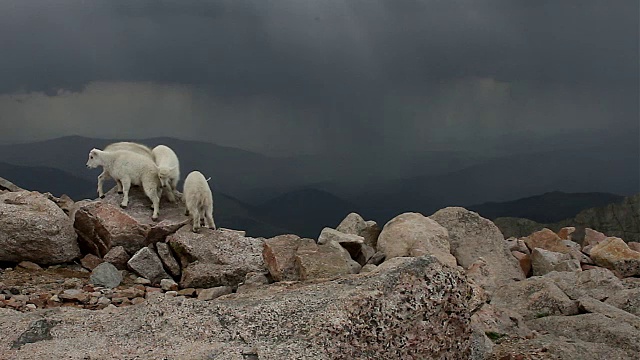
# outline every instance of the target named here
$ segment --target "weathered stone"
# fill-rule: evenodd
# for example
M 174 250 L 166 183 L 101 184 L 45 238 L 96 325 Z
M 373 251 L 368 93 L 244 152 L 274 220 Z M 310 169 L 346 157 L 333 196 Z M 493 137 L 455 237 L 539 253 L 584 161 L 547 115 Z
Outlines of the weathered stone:
M 640 275 L 640 252 L 632 251 L 622 239 L 613 237 L 609 237 L 594 246 L 591 250 L 590 254 L 594 262 L 598 265 L 612 270 L 619 276 L 623 277 L 636 276 Z
M 299 280 L 299 275 L 296 266 L 295 255 L 301 242 L 301 238 L 295 235 L 281 235 L 265 240 L 263 254 L 264 261 L 269 272 L 275 281 L 288 281 Z
M 214 230 L 204 228 L 198 233 L 193 233 L 187 225 L 166 239 L 173 252 L 177 255 L 182 266 L 182 275 L 180 283 L 181 287 L 194 287 L 207 288 L 224 285 L 235 287 L 243 281 L 248 272 L 262 272 L 266 270 L 262 254 L 265 240 L 261 238 L 253 238 L 240 236 L 237 232 Z M 203 273 L 198 273 L 201 269 Z
M 110 249 L 106 255 L 104 256 L 103 260 L 112 264 L 119 270 L 127 270 L 127 263 L 130 259 L 130 256 L 122 246 L 117 246 Z
M 0 177 L 0 190 L 5 190 L 11 192 L 27 191 L 14 184 L 10 181 L 4 178 Z
M 532 250 L 531 261 L 534 276 L 544 275 L 552 271 L 581 271 L 580 264 L 577 260 L 572 259 L 570 255 L 546 250 L 542 248 L 535 248 Z
M 519 251 L 512 251 L 512 255 L 518 260 L 520 267 L 525 275 L 527 277 L 531 275 L 532 271 L 532 261 L 530 255 L 523 253 Z
M 336 230 L 346 234 L 350 234 L 363 237 L 365 244 L 375 249 L 377 246 L 377 241 L 381 230 L 375 221 L 365 221 L 358 213 L 351 213 L 337 226 Z
M 543 276 L 551 280 L 572 300 L 576 300 L 582 297 L 588 296 L 596 299 L 602 301 L 612 294 L 617 293 L 624 288 L 622 283 L 609 269 L 599 268 L 577 272 L 551 272 Z
M 610 204 L 602 207 L 587 209 L 580 212 L 575 218 L 575 222 L 597 230 L 611 237 L 618 237 L 628 241 L 640 241 L 640 193 L 636 193 L 635 195 L 627 197 L 620 203 Z
M 269 281 L 266 275 L 262 273 L 252 272 L 250 272 L 246 274 L 244 282 L 245 285 L 252 285 L 256 286 L 268 284 L 270 282 Z
M 134 279 L 134 283 L 136 284 L 145 285 L 151 285 L 151 281 L 150 280 L 143 277 L 136 277 L 136 279 Z
M 575 242 L 568 242 L 565 240 L 560 239 L 558 235 L 548 228 L 545 228 L 532 234 L 524 239 L 527 246 L 532 252 L 534 248 L 540 248 L 549 251 L 565 254 L 569 254 L 572 258 L 577 260 L 582 263 L 589 263 L 592 261 L 580 251 L 579 244 L 577 246 Z
M 299 272 L 300 280 L 304 280 L 324 278 L 330 278 L 348 274 L 353 274 L 359 272 L 360 266 L 351 259 L 347 251 L 338 244 L 333 242 L 323 245 L 318 245 L 310 239 L 302 239 L 299 247 L 296 253 L 296 266 Z
M 128 253 L 132 254 L 149 244 L 162 240 L 168 235 L 189 222 L 188 217 L 184 215 L 184 206 L 181 202 L 171 203 L 162 199 L 159 221 L 155 222 L 151 220 L 150 202 L 140 187 L 131 187 L 129 194 L 129 206 L 124 210 L 119 205 L 122 199 L 122 195 L 118 194 L 115 188 L 107 192 L 104 199 L 86 203 L 75 211 L 75 228 L 79 235 L 79 242 L 84 251 L 103 257 L 112 247 L 123 246 Z
M 322 245 L 326 244 L 332 241 L 337 242 L 351 253 L 357 253 L 361 247 L 362 244 L 364 244 L 364 238 L 360 236 L 351 234 L 346 234 L 336 230 L 326 227 L 321 231 L 319 236 L 317 244 Z
M 367 264 L 361 268 L 360 273 L 364 273 L 371 272 L 376 270 L 378 266 L 373 264 Z
M 634 315 L 628 312 L 606 303 L 597 300 L 587 296 L 578 299 L 578 306 L 580 311 L 584 313 L 598 313 L 604 315 L 608 318 L 627 323 L 640 330 L 640 317 Z
M 169 274 L 175 277 L 179 277 L 181 274 L 181 270 L 180 266 L 175 258 L 171 252 L 171 251 L 167 243 L 161 242 L 156 243 L 156 248 L 158 255 L 165 267 Z
M 73 223 L 65 213 L 54 203 L 38 192 L 18 191 L 0 194 L 0 261 L 18 262 L 23 261 L 30 261 L 42 265 L 46 265 L 69 262 L 81 256 L 77 241 L 77 236 L 73 228 Z
M 22 262 L 18 263 L 17 267 L 24 268 L 24 269 L 37 271 L 38 270 L 42 270 L 42 266 L 41 268 L 39 265 L 29 261 L 20 261 Z
M 491 304 L 500 308 L 513 310 L 521 315 L 526 320 L 553 315 L 574 315 L 578 313 L 577 305 L 550 279 L 542 277 L 534 277 L 521 281 L 507 284 L 499 288 L 495 291 L 491 300 Z
M 67 289 L 69 290 L 64 290 L 64 292 L 58 295 L 60 299 L 65 300 L 71 301 L 86 302 L 89 300 L 89 294 L 81 290 L 75 289 Z
M 476 213 L 460 207 L 449 207 L 438 211 L 430 217 L 448 230 L 451 252 L 462 267 L 467 268 L 481 258 L 486 262 L 487 272 L 493 278 L 489 281 L 481 281 L 486 286 L 499 286 L 507 282 L 524 279 L 525 275 L 518 262 L 504 246 L 504 238 L 501 232 L 491 221 L 481 217 Z M 487 291 L 492 292 L 493 288 L 484 287 Z
M 80 261 L 82 266 L 88 270 L 92 270 L 99 265 L 104 262 L 104 260 L 92 254 L 86 254 Z
M 404 213 L 390 220 L 384 227 L 378 238 L 377 250 L 385 253 L 387 260 L 392 258 L 409 256 L 414 257 L 426 255 L 433 255 L 445 264 L 453 267 L 457 266 L 455 257 L 451 256 L 449 241 L 449 235 L 446 229 L 435 221 L 418 213 Z
M 128 267 L 139 275 L 150 280 L 152 284 L 159 284 L 162 279 L 170 279 L 170 277 L 164 270 L 162 263 L 155 252 L 148 248 L 144 247 L 134 254 L 128 262 Z
M 368 264 L 379 265 L 384 262 L 385 258 L 386 260 L 386 255 L 382 252 L 376 252 L 369 260 L 367 263 Z
M 626 244 L 628 245 L 628 247 L 632 250 L 638 252 L 640 252 L 640 242 L 630 242 Z
M 532 335 L 532 331 L 527 326 L 523 318 L 517 313 L 508 309 L 498 308 L 491 304 L 483 304 L 481 308 L 473 314 L 471 320 L 475 330 L 480 331 L 483 335 L 489 333 L 494 339 L 498 338 L 514 336 L 523 337 L 527 337 Z
M 560 239 L 565 240 L 572 240 L 571 235 L 572 234 L 576 231 L 576 228 L 574 227 L 563 227 L 563 228 L 559 230 L 557 234 Z
M 529 327 L 534 330 L 548 332 L 557 337 L 561 336 L 571 339 L 578 339 L 583 341 L 603 344 L 611 347 L 625 350 L 637 354 L 640 350 L 640 344 L 637 340 L 640 335 L 639 331 L 629 324 L 612 319 L 604 315 L 595 313 L 589 313 L 572 316 L 552 316 L 536 319 L 528 322 Z
M 197 297 L 199 301 L 200 300 L 207 301 L 215 299 L 224 295 L 231 294 L 232 292 L 232 288 L 228 286 L 218 286 L 220 287 L 209 288 L 201 290 Z
M 167 291 L 177 291 L 178 289 L 178 284 L 172 279 L 162 279 L 160 282 L 160 286 L 162 290 Z
M 585 228 L 585 235 L 582 244 L 581 244 L 583 248 L 587 246 L 594 246 L 605 239 L 607 236 L 604 234 L 598 231 L 594 230 L 590 228 Z
M 605 303 L 620 309 L 637 316 L 640 316 L 640 288 L 636 288 L 632 289 L 625 289 L 610 293 L 610 296 L 606 299 Z
M 118 286 L 122 282 L 123 278 L 121 272 L 112 264 L 107 262 L 103 262 L 94 268 L 91 273 L 90 278 L 90 282 L 95 285 L 102 286 L 109 288 L 114 288 Z
M 178 295 L 192 297 L 196 295 L 196 289 L 194 288 L 188 288 L 184 289 L 178 290 Z
M 507 249 L 511 252 L 516 251 L 520 252 L 524 254 L 530 255 L 530 251 L 522 239 L 515 238 L 510 238 L 505 240 L 505 245 Z

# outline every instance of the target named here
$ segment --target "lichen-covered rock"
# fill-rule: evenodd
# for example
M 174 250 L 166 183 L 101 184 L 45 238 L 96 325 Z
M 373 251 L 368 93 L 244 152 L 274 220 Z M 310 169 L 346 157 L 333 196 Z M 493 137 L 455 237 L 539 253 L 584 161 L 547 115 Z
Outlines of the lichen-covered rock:
M 608 269 L 596 267 L 596 268 L 578 272 L 550 272 L 543 277 L 552 280 L 571 300 L 576 300 L 582 297 L 588 296 L 601 301 L 607 298 L 613 294 L 619 293 L 624 287 L 621 281 Z
M 128 262 L 128 267 L 139 275 L 150 280 L 154 284 L 159 284 L 162 279 L 168 279 L 172 278 L 165 272 L 161 261 L 155 252 L 147 247 L 144 247 L 134 254 Z
M 80 256 L 80 251 L 72 222 L 66 214 L 53 202 L 44 195 L 37 192 L 21 191 L 0 194 L 0 261 L 16 262 L 25 261 L 31 261 L 38 264 L 47 265 L 62 263 L 72 261 Z
M 451 252 L 462 267 L 467 268 L 481 258 L 486 262 L 488 271 L 493 278 L 491 282 L 498 286 L 504 283 L 526 278 L 518 262 L 504 246 L 504 238 L 501 232 L 490 220 L 483 218 L 476 213 L 460 207 L 449 207 L 440 210 L 429 217 L 448 230 Z M 487 288 L 488 292 L 494 289 Z
M 159 221 L 155 222 L 151 220 L 150 202 L 140 187 L 131 187 L 129 194 L 129 206 L 124 210 L 120 206 L 122 195 L 118 194 L 115 188 L 107 192 L 104 199 L 89 202 L 79 207 L 74 214 L 75 221 L 74 226 L 79 235 L 79 242 L 84 251 L 103 257 L 112 247 L 123 246 L 128 253 L 132 254 L 148 245 L 162 240 L 167 236 L 189 222 L 189 218 L 184 215 L 185 210 L 181 202 L 171 203 L 163 198 L 161 202 Z
M 211 302 L 181 297 L 151 297 L 137 306 L 100 311 L 94 311 L 63 308 L 46 315 L 48 319 L 58 322 L 51 332 L 51 339 L 32 343 L 19 349 L 12 349 L 11 345 L 41 315 L 0 309 L 0 346 L 5 357 L 27 359 L 138 358 L 202 359 L 209 358 L 237 360 L 252 358 L 256 359 L 468 359 L 471 332 L 469 307 L 470 287 L 458 271 L 442 265 L 432 257 L 390 259 L 384 270 L 321 283 L 276 283 L 248 293 L 228 295 Z
M 615 292 L 611 292 L 609 297 L 606 299 L 605 303 L 620 309 L 637 316 L 640 316 L 640 288 L 636 288 L 632 289 L 628 289 L 620 290 Z
M 378 238 L 377 250 L 386 254 L 386 260 L 397 257 L 414 257 L 426 255 L 433 255 L 445 264 L 454 267 L 456 266 L 456 259 L 451 254 L 449 242 L 449 235 L 446 229 L 435 221 L 418 213 L 404 213 L 390 220 L 384 227 Z
M 598 265 L 610 269 L 620 276 L 625 277 L 636 276 L 640 275 L 640 252 L 632 251 L 622 239 L 613 237 L 609 237 L 594 246 L 591 250 L 590 255 L 594 262 Z

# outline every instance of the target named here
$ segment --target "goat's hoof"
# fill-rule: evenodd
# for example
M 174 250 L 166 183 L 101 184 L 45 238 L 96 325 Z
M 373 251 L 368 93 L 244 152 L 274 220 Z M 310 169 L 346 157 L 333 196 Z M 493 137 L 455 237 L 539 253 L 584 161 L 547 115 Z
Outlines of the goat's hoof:
M 100 200 L 101 199 L 104 199 L 105 197 L 104 193 L 103 195 L 99 195 Z
M 199 229 L 192 229 L 192 232 L 195 233 L 199 233 Z
M 127 207 L 127 205 L 120 204 L 120 207 L 124 209 L 128 208 Z
M 123 194 L 123 191 L 117 191 L 118 194 Z
M 152 215 L 152 221 L 157 222 L 158 221 L 158 217 L 153 217 Z

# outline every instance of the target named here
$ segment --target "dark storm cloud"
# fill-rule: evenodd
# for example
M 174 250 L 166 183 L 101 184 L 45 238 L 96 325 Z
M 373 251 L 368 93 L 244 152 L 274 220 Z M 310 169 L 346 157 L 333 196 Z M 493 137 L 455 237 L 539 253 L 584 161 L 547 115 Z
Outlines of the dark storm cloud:
M 0 3 L 0 42 L 3 54 L 0 58 L 0 92 L 45 91 L 60 88 L 78 90 L 91 81 L 149 81 L 203 86 L 220 95 L 238 96 L 268 93 L 309 101 L 328 95 L 328 102 L 337 101 L 343 97 L 358 98 L 397 88 L 428 89 L 439 81 L 472 76 L 496 78 L 501 81 L 521 81 L 636 85 L 638 80 L 638 1 L 482 1 L 407 0 L 315 1 L 61 1 L 11 0 Z

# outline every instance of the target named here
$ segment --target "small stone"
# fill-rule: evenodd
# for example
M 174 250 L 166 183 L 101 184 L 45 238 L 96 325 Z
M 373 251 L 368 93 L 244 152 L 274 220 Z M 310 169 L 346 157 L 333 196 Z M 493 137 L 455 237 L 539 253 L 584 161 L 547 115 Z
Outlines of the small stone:
M 39 265 L 34 263 L 30 261 L 22 261 L 17 265 L 18 267 L 30 270 L 42 270 L 42 269 Z
M 111 300 L 108 298 L 103 296 L 103 297 L 98 298 L 97 303 L 99 305 L 107 305 L 111 304 Z
M 366 264 L 365 267 L 364 265 L 360 271 L 360 273 L 366 273 L 371 272 L 376 270 L 378 266 L 373 264 Z
M 83 291 L 82 290 L 74 289 L 68 289 L 63 292 L 63 293 L 59 295 L 59 298 L 63 300 L 76 301 L 80 302 L 85 303 L 89 300 L 89 295 Z
M 218 287 L 210 288 L 206 289 L 202 289 L 199 293 L 197 299 L 206 301 L 215 299 L 221 296 L 232 293 L 232 288 L 228 286 L 222 286 Z
M 192 288 L 187 288 L 178 291 L 178 295 L 183 296 L 187 296 L 192 297 L 196 295 L 196 289 Z
M 253 285 L 255 286 L 268 284 L 270 282 L 269 281 L 265 274 L 254 272 L 250 272 L 246 274 L 244 284 L 247 285 Z
M 145 278 L 141 277 L 135 277 L 134 283 L 136 284 L 145 285 L 150 285 L 151 283 L 151 281 Z
M 169 297 L 174 297 L 178 296 L 178 295 L 177 291 L 168 291 L 164 294 Z
M 133 288 L 128 288 L 122 289 L 117 291 L 114 297 L 120 297 L 130 299 L 132 299 L 136 297 L 140 297 L 144 296 L 145 292 L 145 291 L 138 288 L 131 287 Z
M 146 301 L 145 300 L 143 297 L 137 297 L 133 299 L 132 298 L 131 303 L 134 305 L 140 304 Z
M 60 302 L 62 301 L 59 297 L 58 295 L 54 295 L 50 297 L 49 300 L 53 302 Z
M 102 286 L 109 288 L 113 288 L 119 286 L 123 279 L 122 275 L 118 269 L 112 264 L 108 262 L 103 262 L 94 268 L 90 276 L 90 282 L 95 285 Z
M 89 270 L 93 270 L 94 269 L 99 265 L 104 262 L 104 260 L 93 254 L 87 254 L 87 255 L 83 257 L 80 261 L 82 266 L 87 269 Z
M 38 307 L 34 304 L 27 304 L 26 307 L 27 309 L 32 310 L 36 310 L 37 308 Z
M 177 291 L 178 289 L 178 285 L 174 280 L 170 279 L 162 279 L 160 282 L 160 286 L 162 290 L 167 291 Z

